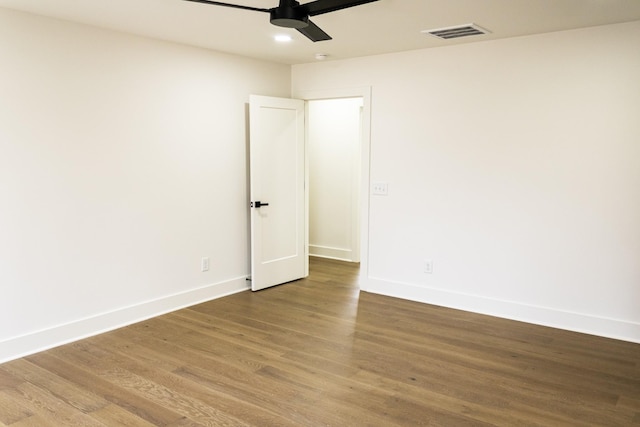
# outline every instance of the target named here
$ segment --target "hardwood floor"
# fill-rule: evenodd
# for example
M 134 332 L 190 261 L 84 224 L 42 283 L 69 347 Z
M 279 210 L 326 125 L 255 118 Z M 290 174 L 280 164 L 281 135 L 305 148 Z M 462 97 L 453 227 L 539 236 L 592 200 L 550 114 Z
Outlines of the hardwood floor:
M 245 292 L 213 301 L 58 348 L 0 365 L 0 426 L 151 426 L 409 426 L 428 425 L 451 426 L 640 426 L 640 345 L 516 322 L 359 292 L 356 283 L 357 268 L 350 264 L 312 258 L 312 275 L 307 279 L 255 293 Z

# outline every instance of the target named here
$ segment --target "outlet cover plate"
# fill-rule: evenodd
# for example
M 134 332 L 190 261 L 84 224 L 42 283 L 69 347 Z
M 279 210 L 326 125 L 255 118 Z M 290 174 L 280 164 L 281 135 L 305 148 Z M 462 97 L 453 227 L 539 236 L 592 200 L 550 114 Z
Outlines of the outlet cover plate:
M 424 261 L 424 273 L 429 274 L 433 274 L 433 261 L 429 259 Z

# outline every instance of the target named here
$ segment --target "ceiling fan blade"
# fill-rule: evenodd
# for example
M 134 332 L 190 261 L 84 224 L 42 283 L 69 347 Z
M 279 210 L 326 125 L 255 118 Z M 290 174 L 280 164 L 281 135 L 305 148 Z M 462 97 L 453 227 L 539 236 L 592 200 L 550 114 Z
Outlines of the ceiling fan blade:
M 308 21 L 308 26 L 304 28 L 297 28 L 297 31 L 304 35 L 312 41 L 314 42 L 321 41 L 330 40 L 333 38 L 330 36 L 311 21 Z
M 379 0 L 317 0 L 312 2 L 300 5 L 299 7 L 305 9 L 310 17 L 339 10 L 373 2 Z
M 207 0 L 184 0 L 198 3 L 209 4 L 213 5 L 229 7 L 233 8 L 263 12 L 270 12 L 270 9 L 258 8 L 247 6 L 233 4 L 215 1 Z

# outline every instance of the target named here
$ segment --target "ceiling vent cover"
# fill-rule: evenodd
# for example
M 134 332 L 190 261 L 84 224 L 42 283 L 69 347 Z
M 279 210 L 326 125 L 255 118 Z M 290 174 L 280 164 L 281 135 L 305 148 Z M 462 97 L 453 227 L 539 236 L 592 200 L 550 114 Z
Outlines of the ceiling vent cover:
M 490 33 L 489 31 L 478 26 L 474 24 L 468 24 L 464 25 L 421 31 L 423 33 L 428 34 L 441 39 L 445 39 L 445 40 L 471 36 L 481 35 Z

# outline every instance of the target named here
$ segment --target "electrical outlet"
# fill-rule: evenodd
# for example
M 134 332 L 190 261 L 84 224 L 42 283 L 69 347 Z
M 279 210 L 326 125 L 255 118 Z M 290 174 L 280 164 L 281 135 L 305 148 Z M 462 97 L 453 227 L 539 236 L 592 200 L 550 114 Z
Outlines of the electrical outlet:
M 433 274 L 433 261 L 431 260 L 425 260 L 424 263 L 424 273 L 429 274 Z
M 210 261 L 209 257 L 202 257 L 201 260 L 201 271 L 204 272 L 209 271 L 210 265 Z

